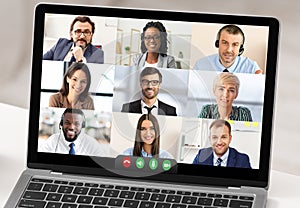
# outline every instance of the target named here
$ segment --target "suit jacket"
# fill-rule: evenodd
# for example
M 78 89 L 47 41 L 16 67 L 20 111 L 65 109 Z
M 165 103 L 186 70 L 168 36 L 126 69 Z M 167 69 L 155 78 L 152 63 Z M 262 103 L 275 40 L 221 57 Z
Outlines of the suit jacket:
M 60 38 L 56 44 L 48 51 L 43 55 L 43 59 L 46 60 L 50 60 L 63 61 L 65 57 L 70 50 L 73 44 L 73 41 L 64 38 Z M 88 44 L 84 54 L 85 59 L 86 57 L 87 63 L 96 63 L 103 64 L 104 62 L 104 53 L 102 49 L 99 49 L 92 45 L 93 44 Z
M 142 113 L 141 104 L 141 99 L 134 101 L 129 103 L 123 104 L 121 111 L 121 112 L 136 113 Z M 176 108 L 172 106 L 158 100 L 158 115 L 162 115 L 177 116 L 176 112 Z
M 236 149 L 229 147 L 229 153 L 227 163 L 227 167 L 249 168 L 251 168 L 250 162 L 249 160 L 249 156 L 246 154 L 238 152 Z M 193 164 L 208 165 L 213 165 L 213 150 L 210 146 L 209 148 L 206 148 L 200 149 L 193 162 Z
M 168 56 L 170 55 L 162 56 L 160 53 L 159 56 L 157 67 L 162 68 L 176 68 L 174 56 Z M 146 61 L 147 53 L 146 51 L 145 53 L 141 53 L 134 56 L 133 59 L 133 65 L 140 67 L 144 67 Z

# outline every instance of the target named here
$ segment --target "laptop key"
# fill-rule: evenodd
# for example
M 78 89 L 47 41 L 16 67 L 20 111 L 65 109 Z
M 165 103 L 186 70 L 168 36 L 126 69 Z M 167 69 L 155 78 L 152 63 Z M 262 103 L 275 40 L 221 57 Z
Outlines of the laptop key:
M 63 203 L 55 202 L 49 202 L 46 207 L 47 208 L 60 208 L 62 204 Z
M 93 198 L 94 197 L 86 196 L 79 196 L 77 200 L 77 203 L 90 204 Z
M 156 208 L 170 208 L 171 206 L 171 204 L 167 203 L 158 202 L 155 207 Z
M 197 202 L 197 198 L 196 197 L 184 196 L 182 200 L 182 203 L 191 204 L 195 204 Z
M 188 205 L 178 204 L 174 204 L 170 207 L 173 208 L 186 208 L 187 206 Z
M 212 205 L 213 199 L 211 198 L 199 198 L 197 204 L 200 205 L 210 205 L 208 206 Z
M 137 208 L 139 203 L 139 201 L 133 200 L 126 200 L 124 204 L 124 207 Z
M 140 208 L 153 208 L 155 204 L 154 202 L 146 201 L 142 201 L 140 205 Z
M 93 208 L 93 206 L 91 205 L 79 205 L 78 208 Z
M 140 192 L 136 193 L 135 199 L 140 200 L 148 200 L 150 198 L 150 194 L 148 193 L 147 193 Z
M 122 191 L 119 197 L 122 198 L 129 199 L 133 199 L 135 192 L 129 191 Z
M 62 202 L 70 202 L 71 203 L 76 201 L 77 197 L 78 196 L 72 195 L 64 195 L 62 199 Z
M 41 200 L 45 199 L 46 195 L 46 193 L 40 192 L 26 191 L 23 196 L 23 198 L 28 199 L 32 199 Z
M 92 188 L 91 188 L 88 194 L 88 195 L 97 196 L 102 196 L 103 192 L 104 194 L 104 189 Z
M 229 206 L 229 207 L 234 208 L 251 208 L 252 206 L 252 202 L 250 201 L 243 201 L 235 200 L 231 200 Z
M 73 192 L 75 194 L 86 195 L 87 194 L 89 189 L 84 187 L 76 187 Z
M 71 193 L 73 191 L 74 187 L 70 186 L 60 186 L 58 190 L 58 193 Z
M 99 205 L 106 205 L 108 200 L 108 198 L 100 197 L 95 197 L 92 203 L 92 204 Z
M 56 192 L 58 188 L 58 185 L 52 184 L 45 184 L 44 189 L 43 187 L 43 191 L 52 192 Z
M 42 189 L 43 185 L 42 183 L 31 183 L 33 182 L 29 183 L 28 188 L 27 186 L 27 190 L 36 191 L 40 191 Z
M 124 201 L 123 199 L 113 199 L 113 198 L 109 200 L 108 205 L 110 206 L 121 207 Z
M 239 199 L 243 200 L 247 200 L 252 201 L 254 200 L 254 197 L 246 196 L 240 196 Z
M 22 207 L 23 208 L 23 207 L 28 208 L 28 207 L 33 208 L 44 208 L 46 204 L 46 202 L 42 201 L 40 201 L 30 200 L 23 199 L 19 202 L 18 207 Z
M 151 198 L 150 199 L 150 200 L 155 201 L 162 201 L 163 202 L 165 200 L 166 196 L 165 194 L 152 194 Z
M 179 203 L 182 197 L 177 195 L 168 195 L 166 201 L 166 202 Z
M 53 193 L 49 193 L 47 196 L 46 200 L 53 201 L 59 201 L 61 198 L 62 194 Z
M 120 191 L 116 190 L 106 190 L 104 194 L 104 196 L 109 197 L 117 197 L 118 196 Z
M 31 181 L 36 182 L 47 183 L 51 183 L 54 181 L 49 179 L 33 178 Z
M 219 207 L 227 207 L 229 200 L 225 199 L 215 199 L 213 205 Z
M 77 205 L 75 204 L 63 204 L 62 208 L 77 208 Z
M 188 208 L 203 208 L 203 206 L 193 205 L 189 205 Z

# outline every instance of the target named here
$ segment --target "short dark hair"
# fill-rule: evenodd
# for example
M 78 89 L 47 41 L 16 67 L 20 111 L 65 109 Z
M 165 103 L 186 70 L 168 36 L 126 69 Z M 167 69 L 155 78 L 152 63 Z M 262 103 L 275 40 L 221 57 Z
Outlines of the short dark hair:
M 145 67 L 140 74 L 140 82 L 144 76 L 149 75 L 158 74 L 159 76 L 159 81 L 162 82 L 162 75 L 159 70 L 154 67 Z
M 221 39 L 220 38 L 221 32 L 224 30 L 228 32 L 230 34 L 235 34 L 233 35 L 240 34 L 241 34 L 243 38 L 243 40 L 242 44 L 244 44 L 245 40 L 245 36 L 241 28 L 235 25 L 229 24 L 231 25 L 226 25 L 221 28 L 218 32 L 217 35 L 217 40 Z
M 66 116 L 64 115 L 68 113 L 74 114 L 78 114 L 82 116 L 83 118 L 84 116 L 84 114 L 82 110 L 81 109 L 67 108 L 66 108 L 62 115 L 62 116 Z
M 90 32 L 94 33 L 95 31 L 95 23 L 92 21 L 91 20 L 89 17 L 85 16 L 79 16 L 75 18 L 72 22 L 70 26 L 70 32 L 74 31 L 73 30 L 74 24 L 78 21 L 83 23 L 85 22 L 89 22 L 87 23 L 91 24 L 92 28 L 92 31 Z
M 231 126 L 229 122 L 225 120 L 221 119 L 216 119 L 218 120 L 214 120 L 209 127 L 209 130 L 211 130 L 211 128 L 215 126 L 216 127 L 223 127 L 224 125 L 228 127 L 229 133 L 231 136 Z
M 156 22 L 150 21 L 152 22 L 148 22 L 143 29 L 143 32 L 141 34 L 141 49 L 142 53 L 144 53 L 148 50 L 147 49 L 144 42 L 144 34 L 147 29 L 153 27 L 153 28 L 157 28 L 160 32 L 160 39 L 161 45 L 159 51 L 159 52 L 162 56 L 166 56 L 167 54 L 168 48 L 167 44 L 168 42 L 166 29 L 162 23 L 158 21 Z
M 91 82 L 91 75 L 89 69 L 87 65 L 81 62 L 73 62 L 69 67 L 66 72 L 64 76 L 63 81 L 62 88 L 61 86 L 60 92 L 63 96 L 67 96 L 69 92 L 69 86 L 67 82 L 67 77 L 70 78 L 71 78 L 74 73 L 78 70 L 82 70 L 86 75 L 87 81 L 87 85 L 84 91 L 80 94 L 79 99 L 79 100 L 83 101 L 88 95 Z

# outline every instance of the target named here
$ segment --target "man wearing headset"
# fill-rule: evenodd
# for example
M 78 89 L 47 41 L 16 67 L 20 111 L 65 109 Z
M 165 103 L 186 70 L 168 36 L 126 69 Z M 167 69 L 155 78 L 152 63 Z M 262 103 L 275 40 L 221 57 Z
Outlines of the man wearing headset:
M 221 72 L 242 73 L 247 73 L 258 74 L 263 73 L 256 62 L 246 57 L 241 56 L 244 51 L 244 47 L 245 37 L 243 32 L 238 26 L 234 25 L 226 25 L 218 31 L 216 42 L 215 40 L 215 45 L 218 49 L 218 54 L 215 54 L 199 59 L 194 66 L 193 70 L 212 70 Z
M 97 143 L 96 139 L 86 134 L 83 129 L 85 128 L 85 117 L 83 111 L 79 109 L 75 109 L 67 108 L 62 115 L 61 120 L 59 125 L 60 129 L 59 133 L 56 133 L 50 136 L 45 142 L 41 144 L 39 148 L 39 152 L 47 152 L 64 154 L 77 155 L 102 156 L 108 156 L 108 148 L 103 144 Z

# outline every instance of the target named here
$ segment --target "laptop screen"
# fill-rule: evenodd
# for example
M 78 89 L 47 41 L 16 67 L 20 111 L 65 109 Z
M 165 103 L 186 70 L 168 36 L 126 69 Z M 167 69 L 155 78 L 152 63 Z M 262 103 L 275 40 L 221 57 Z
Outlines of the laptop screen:
M 203 177 L 233 179 L 248 181 L 264 182 L 268 176 L 277 52 L 278 24 L 276 19 L 268 17 L 253 17 L 213 14 L 206 14 L 127 9 L 121 8 L 100 8 L 62 5 L 41 5 L 36 7 L 30 118 L 29 148 L 28 156 L 29 166 L 47 168 L 51 167 L 55 170 L 80 171 L 93 169 L 92 174 L 109 174 L 133 177 L 150 177 L 180 181 L 196 181 Z

